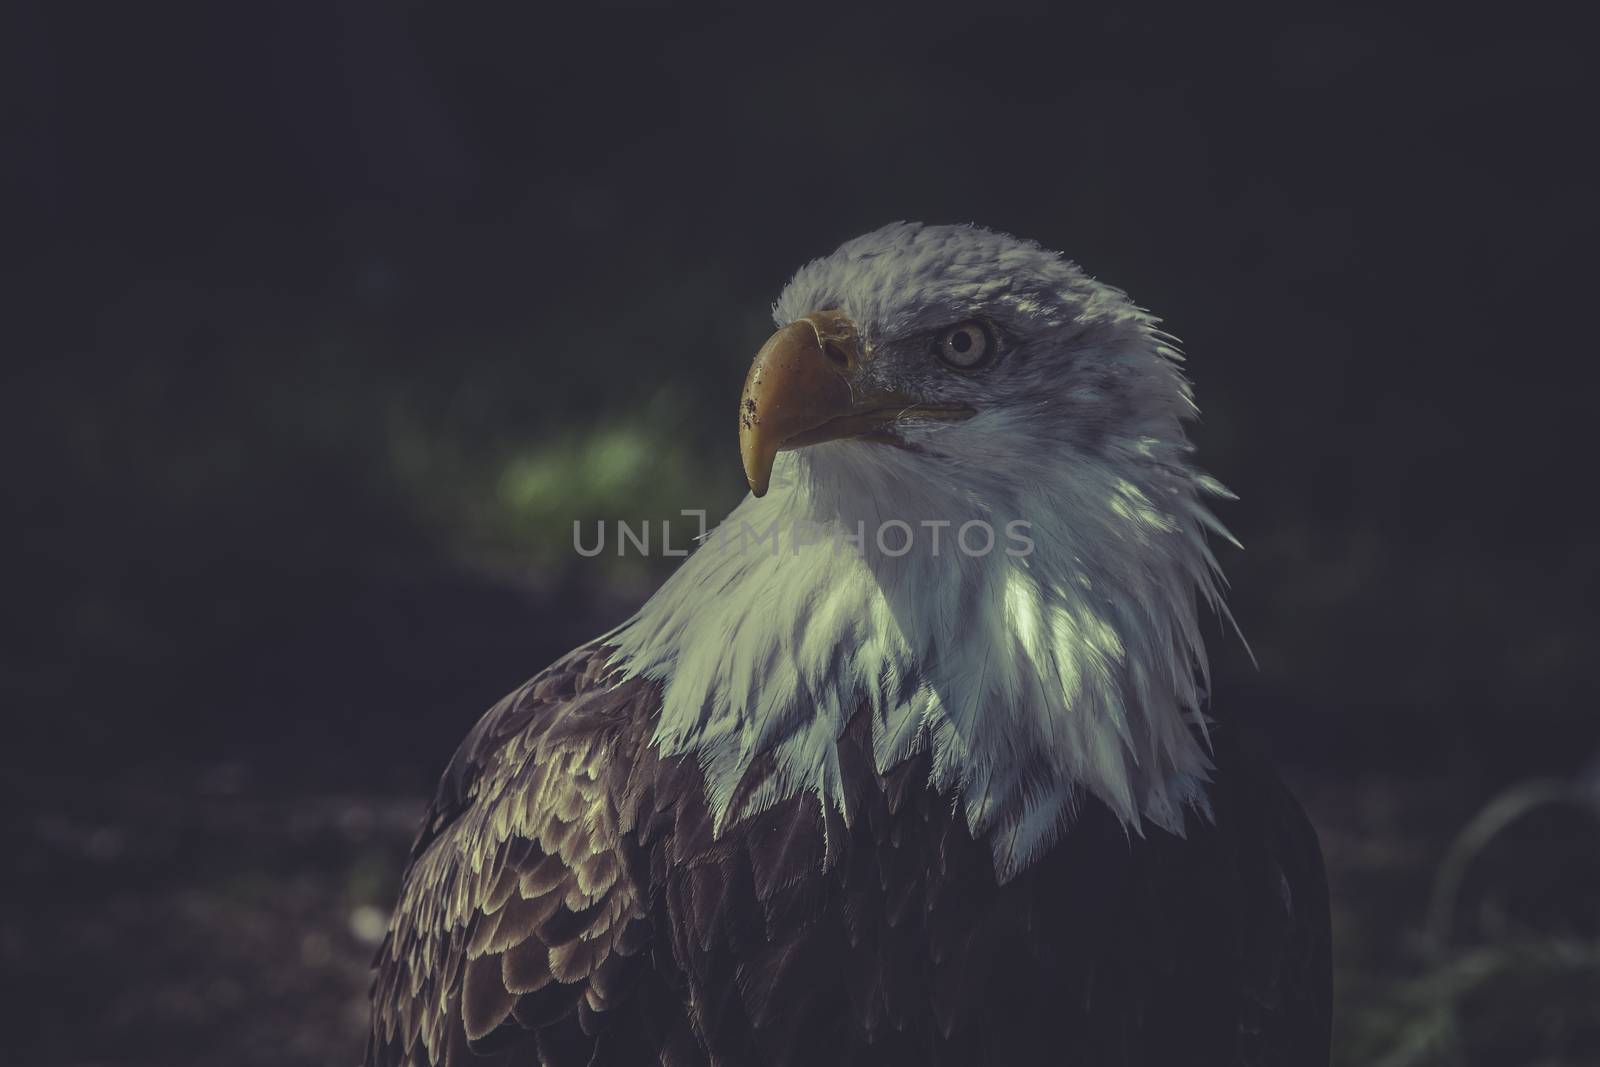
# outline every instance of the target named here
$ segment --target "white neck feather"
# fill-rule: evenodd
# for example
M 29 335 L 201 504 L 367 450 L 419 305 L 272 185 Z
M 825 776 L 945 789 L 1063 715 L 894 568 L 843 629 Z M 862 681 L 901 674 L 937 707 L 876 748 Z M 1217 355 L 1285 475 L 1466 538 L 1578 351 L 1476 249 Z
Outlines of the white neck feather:
M 997 487 L 995 457 L 971 457 L 970 476 L 910 451 L 858 442 L 832 443 L 781 456 L 767 497 L 744 499 L 721 527 L 612 638 L 624 673 L 660 681 L 663 703 L 655 740 L 663 754 L 693 755 L 704 768 L 709 798 L 719 828 L 803 789 L 844 810 L 836 741 L 858 709 L 871 714 L 876 764 L 881 772 L 922 751 L 932 752 L 932 785 L 957 795 L 972 834 L 988 838 L 1001 881 L 1023 870 L 1069 827 L 1083 790 L 1094 795 L 1135 832 L 1145 819 L 1181 835 L 1188 805 L 1206 811 L 1203 788 L 1211 765 L 1200 739 L 1206 667 L 1196 600 L 1220 607 L 1217 570 L 1203 533 L 1225 533 L 1199 498 L 1225 490 L 1172 458 L 1152 441 L 1152 454 L 1116 462 L 1080 455 L 1007 458 Z M 909 523 L 915 534 L 913 551 L 892 557 L 875 544 L 879 524 L 893 519 Z M 969 556 L 953 542 L 960 525 L 982 519 L 997 535 L 992 552 Z M 737 787 L 762 753 L 769 753 L 776 772 L 734 810 Z M 1007 524 L 1026 522 L 1031 553 L 1011 555 Z M 820 544 L 796 545 L 795 524 L 820 523 Z M 777 524 L 779 550 L 740 535 L 742 527 L 762 534 Z M 925 520 L 947 520 L 937 556 Z M 865 524 L 864 553 L 838 544 Z M 905 533 L 893 528 L 883 538 L 897 552 Z

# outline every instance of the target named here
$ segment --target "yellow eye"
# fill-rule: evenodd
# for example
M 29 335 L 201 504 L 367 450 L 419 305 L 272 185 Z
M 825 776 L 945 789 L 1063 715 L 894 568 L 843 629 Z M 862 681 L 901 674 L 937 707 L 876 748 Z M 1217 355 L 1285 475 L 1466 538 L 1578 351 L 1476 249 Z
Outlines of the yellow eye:
M 936 356 L 948 364 L 960 370 L 971 370 L 982 366 L 992 358 L 996 346 L 992 333 L 985 323 L 974 320 L 960 323 L 945 329 L 938 336 L 935 347 Z

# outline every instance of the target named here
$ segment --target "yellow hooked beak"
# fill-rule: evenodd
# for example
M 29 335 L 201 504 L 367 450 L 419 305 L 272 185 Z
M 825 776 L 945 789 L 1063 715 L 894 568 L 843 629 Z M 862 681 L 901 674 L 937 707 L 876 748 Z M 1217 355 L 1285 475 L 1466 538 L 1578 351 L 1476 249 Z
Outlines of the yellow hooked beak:
M 856 325 L 840 311 L 818 311 L 777 330 L 758 351 L 746 379 L 740 402 L 739 427 L 741 456 L 750 490 L 758 498 L 766 493 L 776 453 L 840 438 L 865 438 L 893 443 L 888 425 L 905 416 L 957 419 L 971 416 L 972 410 L 966 407 L 925 405 L 900 394 L 866 391 L 857 384 L 866 357 Z

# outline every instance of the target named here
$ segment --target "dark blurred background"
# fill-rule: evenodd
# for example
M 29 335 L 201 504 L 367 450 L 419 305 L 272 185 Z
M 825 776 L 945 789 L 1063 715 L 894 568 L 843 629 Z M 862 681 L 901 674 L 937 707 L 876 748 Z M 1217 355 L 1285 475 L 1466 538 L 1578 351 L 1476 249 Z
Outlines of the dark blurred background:
M 1522 14 L 1484 19 L 1193 10 L 984 14 L 936 5 L 885 16 L 806 9 L 755 15 L 352 0 L 318 5 L 7 5 L 0 33 L 7 110 L 5 443 L 0 455 L 9 513 L 0 669 L 9 716 L 2 750 L 11 903 L 0 920 L 0 962 L 16 992 L 0 1051 L 12 1063 L 352 1063 L 360 1052 L 366 969 L 423 796 L 477 713 L 555 656 L 626 617 L 673 561 L 577 557 L 571 522 L 723 511 L 740 496 L 733 401 L 787 274 L 849 236 L 896 218 L 977 222 L 1041 240 L 1159 312 L 1185 343 L 1205 418 L 1195 431 L 1203 464 L 1242 496 L 1222 512 L 1247 549 L 1224 552 L 1235 610 L 1260 664 L 1217 629 L 1215 712 L 1270 747 L 1319 823 L 1330 863 L 1338 923 L 1340 1064 L 1600 1063 L 1600 865 L 1592 770 L 1599 747 L 1593 413 L 1600 376 L 1590 323 L 1598 226 L 1591 27 Z

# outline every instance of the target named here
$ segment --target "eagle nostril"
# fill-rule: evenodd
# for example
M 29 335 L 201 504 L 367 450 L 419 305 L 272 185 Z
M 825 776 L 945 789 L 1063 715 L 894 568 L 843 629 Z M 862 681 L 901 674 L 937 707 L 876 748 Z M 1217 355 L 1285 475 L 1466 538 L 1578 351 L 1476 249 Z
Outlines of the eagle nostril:
M 822 350 L 825 356 L 841 371 L 849 370 L 851 366 L 851 359 L 848 353 L 833 343 L 823 343 Z
M 863 355 L 860 336 L 853 322 L 841 312 L 833 309 L 815 312 L 801 320 L 809 324 L 814 334 L 818 348 L 838 373 L 848 374 L 854 371 L 862 361 Z

